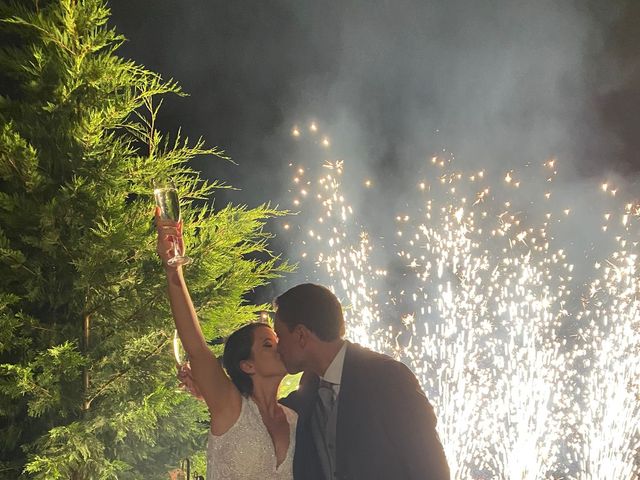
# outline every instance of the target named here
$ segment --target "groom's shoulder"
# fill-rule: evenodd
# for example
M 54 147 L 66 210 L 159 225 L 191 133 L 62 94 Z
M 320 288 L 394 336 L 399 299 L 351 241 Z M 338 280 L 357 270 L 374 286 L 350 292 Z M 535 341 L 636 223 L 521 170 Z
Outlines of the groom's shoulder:
M 401 362 L 383 353 L 377 352 L 356 343 L 350 343 L 348 351 L 350 352 L 354 363 L 366 369 L 373 369 L 377 372 L 392 374 L 401 371 L 409 371 L 408 367 Z
M 348 345 L 347 350 L 352 356 L 361 361 L 368 362 L 377 362 L 396 361 L 388 355 L 378 352 L 374 351 L 369 348 L 354 342 L 349 342 Z

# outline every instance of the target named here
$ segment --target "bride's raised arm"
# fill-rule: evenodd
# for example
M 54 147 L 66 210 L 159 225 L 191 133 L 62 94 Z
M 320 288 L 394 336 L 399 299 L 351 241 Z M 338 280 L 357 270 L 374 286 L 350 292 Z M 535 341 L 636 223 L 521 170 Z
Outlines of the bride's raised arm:
M 174 241 L 180 242 L 181 247 L 180 251 L 184 253 L 182 238 L 182 223 L 160 218 L 158 209 L 156 209 L 155 221 L 158 233 L 157 251 L 163 262 L 168 282 L 168 292 L 171 308 L 177 331 L 183 346 L 188 355 L 193 379 L 208 407 L 211 414 L 215 413 L 216 417 L 231 415 L 240 410 L 241 402 L 240 393 L 225 372 L 220 363 L 209 348 L 203 335 L 198 320 L 197 315 L 185 282 L 181 266 L 169 266 L 166 261 L 173 256 L 173 249 Z

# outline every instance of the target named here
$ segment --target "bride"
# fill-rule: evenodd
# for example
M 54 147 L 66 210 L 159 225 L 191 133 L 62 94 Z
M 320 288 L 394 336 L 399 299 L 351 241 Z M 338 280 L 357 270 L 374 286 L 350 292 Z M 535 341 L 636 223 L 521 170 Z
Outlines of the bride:
M 189 357 L 192 378 L 211 415 L 207 457 L 207 479 L 244 480 L 292 480 L 292 472 L 297 416 L 294 411 L 278 403 L 277 398 L 278 386 L 287 372 L 277 351 L 277 336 L 267 324 L 253 323 L 236 330 L 226 341 L 223 357 L 224 370 L 208 347 L 199 325 L 198 319 L 185 282 L 181 266 L 169 266 L 166 261 L 173 256 L 174 241 L 182 245 L 182 223 L 162 219 L 156 209 L 156 223 L 158 234 L 157 251 L 163 262 L 168 282 L 168 291 L 172 313 L 181 342 Z

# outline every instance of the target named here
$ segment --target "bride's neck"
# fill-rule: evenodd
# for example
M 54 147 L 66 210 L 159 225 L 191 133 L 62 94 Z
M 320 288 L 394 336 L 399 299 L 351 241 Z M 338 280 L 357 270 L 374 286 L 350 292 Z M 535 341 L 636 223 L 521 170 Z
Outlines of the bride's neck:
M 251 396 L 263 414 L 275 416 L 279 409 L 277 398 L 278 389 L 280 383 L 280 379 L 267 379 L 260 381 L 254 381 L 253 392 Z

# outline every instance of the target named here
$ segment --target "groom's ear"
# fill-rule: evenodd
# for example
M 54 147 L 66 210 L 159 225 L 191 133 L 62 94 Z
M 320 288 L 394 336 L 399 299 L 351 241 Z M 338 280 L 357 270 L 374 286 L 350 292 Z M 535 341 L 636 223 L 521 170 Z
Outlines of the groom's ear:
M 309 340 L 311 332 L 307 327 L 301 324 L 297 324 L 294 330 L 294 333 L 299 346 L 303 348 L 306 346 Z

